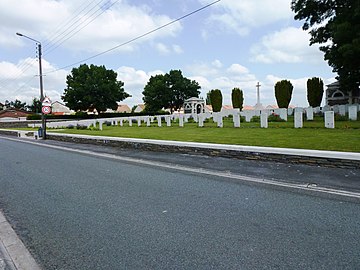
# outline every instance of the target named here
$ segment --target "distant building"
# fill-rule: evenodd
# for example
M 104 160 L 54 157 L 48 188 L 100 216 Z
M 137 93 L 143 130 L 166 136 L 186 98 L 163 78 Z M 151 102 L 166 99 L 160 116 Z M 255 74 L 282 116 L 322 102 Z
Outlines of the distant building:
M 327 90 L 326 88 L 325 93 L 326 105 L 332 106 L 335 105 L 339 105 L 350 104 L 359 103 L 360 99 L 360 90 L 358 89 L 353 91 L 347 92 L 349 91 L 343 91 L 340 86 L 340 83 L 337 81 L 328 85 L 327 86 Z
M 68 107 L 61 103 L 57 101 L 56 101 L 51 104 L 52 108 L 52 114 L 55 115 L 68 115 L 73 113 L 75 112 Z
M 134 110 L 135 113 L 139 113 L 143 111 L 144 111 L 145 107 L 145 104 L 138 104 Z
M 119 104 L 117 109 L 116 112 L 121 113 L 131 113 L 131 110 L 129 106 L 125 104 Z
M 184 101 L 184 113 L 189 114 L 187 113 L 196 114 L 205 113 L 205 102 L 203 99 L 195 97 L 193 97 Z
M 30 113 L 19 109 L 14 108 L 11 108 L 7 109 L 0 111 L 0 121 L 26 121 L 26 117 L 31 114 Z

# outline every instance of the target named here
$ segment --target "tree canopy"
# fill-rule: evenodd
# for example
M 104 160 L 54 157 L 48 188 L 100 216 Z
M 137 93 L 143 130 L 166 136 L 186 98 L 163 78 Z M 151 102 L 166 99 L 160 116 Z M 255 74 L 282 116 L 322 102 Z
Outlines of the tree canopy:
M 243 91 L 239 88 L 233 88 L 231 98 L 232 96 L 232 102 L 233 108 L 239 108 L 241 111 L 243 107 L 244 98 L 243 95 Z
M 185 100 L 192 97 L 198 97 L 200 93 L 199 89 L 201 88 L 199 84 L 195 81 L 187 78 L 183 76 L 181 70 L 172 70 L 168 73 L 163 75 L 156 75 L 151 77 L 144 89 L 143 94 L 143 100 L 145 104 L 147 111 L 151 112 L 155 112 L 160 110 L 163 108 L 170 108 L 171 111 L 179 109 L 183 105 Z
M 117 73 L 112 70 L 107 70 L 104 66 L 100 66 L 83 64 L 77 68 L 73 68 L 70 75 L 67 76 L 67 87 L 64 91 L 62 98 L 68 107 L 76 111 L 84 111 L 90 109 L 96 109 L 98 113 L 105 111 L 109 108 L 116 110 L 118 106 L 117 102 L 121 101 L 130 96 L 130 95 L 123 90 L 124 83 L 117 80 Z
M 281 80 L 283 81 L 278 81 L 275 85 L 275 95 L 277 102 L 279 108 L 288 108 L 289 105 L 292 97 L 293 87 L 292 83 L 290 81 L 286 80 Z
M 222 107 L 222 102 L 223 100 L 221 90 L 217 89 L 214 89 L 210 91 L 210 98 L 213 111 L 214 112 L 220 112 Z
M 311 37 L 310 42 L 310 46 L 317 43 L 321 45 L 320 50 L 325 53 L 324 58 L 338 75 L 338 79 L 343 90 L 352 91 L 358 91 L 360 83 L 360 0 L 330 0 L 326 1 L 320 0 L 292 0 L 291 7 L 295 14 L 295 19 L 300 20 L 305 20 L 303 27 L 304 30 L 310 30 Z
M 320 78 L 314 77 L 312 78 L 307 80 L 307 98 L 309 105 L 313 107 L 317 107 L 320 106 L 322 99 L 324 90 L 323 87 L 323 82 Z

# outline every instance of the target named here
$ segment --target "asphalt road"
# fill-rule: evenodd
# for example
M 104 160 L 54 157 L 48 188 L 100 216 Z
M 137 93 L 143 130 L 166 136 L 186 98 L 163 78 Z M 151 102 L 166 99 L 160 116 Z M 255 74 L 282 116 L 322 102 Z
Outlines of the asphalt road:
M 356 201 L 297 192 L 287 189 L 280 190 L 269 185 L 250 184 L 217 176 L 212 176 L 82 154 L 0 139 L 0 206 L 16 231 L 39 263 L 45 269 L 265 269 L 360 269 L 360 263 L 360 204 Z M 199 157 L 170 155 L 166 156 L 157 155 L 154 159 L 164 159 L 168 162 L 180 161 L 196 167 L 200 163 L 213 169 L 237 171 L 273 179 L 277 177 L 306 183 L 315 176 L 341 185 L 357 185 L 359 172 L 355 171 L 299 166 L 290 166 L 268 163 L 253 163 L 220 159 L 199 159 Z M 124 154 L 150 159 L 150 154 L 124 152 Z

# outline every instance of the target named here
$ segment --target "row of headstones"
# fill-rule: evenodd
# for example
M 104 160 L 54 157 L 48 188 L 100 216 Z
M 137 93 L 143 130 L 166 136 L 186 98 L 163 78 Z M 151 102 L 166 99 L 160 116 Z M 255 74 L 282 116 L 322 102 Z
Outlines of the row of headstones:
M 242 111 L 238 109 L 227 110 L 222 112 L 217 113 L 191 114 L 185 114 L 167 115 L 132 117 L 128 117 L 114 118 L 110 119 L 106 118 L 94 120 L 66 121 L 58 122 L 49 122 L 46 127 L 53 128 L 64 128 L 70 126 L 75 126 L 80 125 L 88 128 L 92 126 L 97 127 L 97 121 L 99 124 L 99 129 L 102 130 L 103 124 L 110 121 L 112 125 L 118 125 L 122 126 L 127 121 L 129 126 L 133 126 L 133 122 L 137 122 L 140 127 L 143 121 L 149 127 L 157 118 L 158 126 L 162 127 L 162 119 L 164 118 L 167 126 L 171 126 L 171 120 L 179 120 L 179 126 L 182 127 L 188 122 L 191 116 L 197 124 L 202 128 L 206 119 L 212 119 L 216 123 L 218 127 L 223 127 L 223 118 L 226 117 L 232 116 L 233 118 L 234 127 L 240 127 L 240 116 L 245 117 L 245 122 L 250 122 L 254 116 L 260 116 L 261 127 L 267 128 L 268 124 L 268 116 L 272 114 L 277 114 L 283 120 L 287 121 L 287 116 L 294 114 L 294 127 L 298 128 L 302 127 L 303 117 L 304 111 L 307 120 L 314 120 L 314 113 L 323 112 L 325 116 L 325 126 L 330 128 L 334 126 L 334 113 L 338 113 L 345 116 L 347 111 L 350 120 L 357 120 L 357 113 L 360 108 L 358 105 L 337 105 L 332 107 L 329 106 L 312 108 L 312 107 L 305 108 L 273 109 Z M 31 127 L 37 127 L 42 124 L 32 124 Z

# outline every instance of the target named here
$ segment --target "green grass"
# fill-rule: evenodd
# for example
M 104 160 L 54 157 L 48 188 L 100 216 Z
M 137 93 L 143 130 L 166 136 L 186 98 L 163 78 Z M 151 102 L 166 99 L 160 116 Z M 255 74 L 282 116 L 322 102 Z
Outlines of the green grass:
M 269 122 L 269 128 L 265 129 L 260 128 L 260 123 L 241 123 L 241 128 L 234 128 L 230 119 L 225 119 L 223 128 L 217 128 L 211 120 L 205 123 L 205 127 L 201 128 L 195 123 L 185 123 L 185 127 L 181 128 L 174 122 L 171 127 L 167 127 L 164 122 L 162 127 L 157 127 L 157 122 L 152 123 L 152 127 L 146 127 L 144 123 L 139 128 L 135 122 L 132 127 L 126 125 L 122 127 L 118 126 L 109 126 L 103 125 L 103 131 L 97 130 L 79 130 L 75 129 L 55 130 L 48 130 L 48 132 L 55 132 L 73 134 L 83 134 L 97 136 L 104 136 L 138 138 L 180 141 L 213 143 L 258 146 L 324 150 L 360 152 L 360 121 L 337 121 L 335 129 L 328 129 L 324 128 L 323 119 L 319 117 L 312 121 L 304 121 L 304 127 L 300 129 L 293 128 L 293 118 L 289 118 L 288 122 Z

